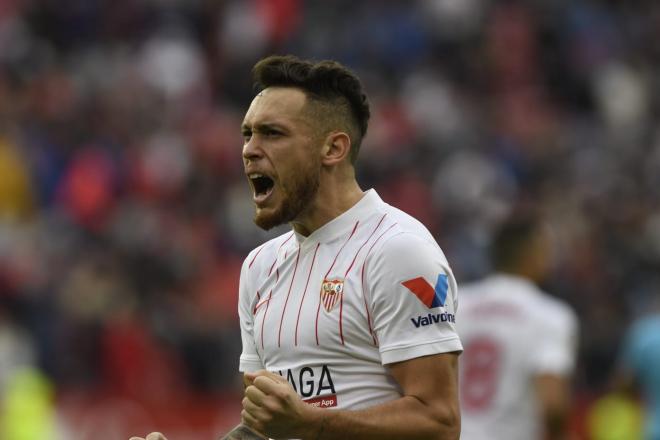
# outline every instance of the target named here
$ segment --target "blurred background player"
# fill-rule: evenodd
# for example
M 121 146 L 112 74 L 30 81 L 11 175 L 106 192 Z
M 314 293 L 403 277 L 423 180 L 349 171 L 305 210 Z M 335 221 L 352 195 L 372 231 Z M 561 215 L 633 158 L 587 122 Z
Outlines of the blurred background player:
M 540 290 L 536 283 L 542 280 L 548 269 L 549 231 L 531 215 L 515 216 L 505 223 L 495 235 L 492 245 L 494 273 L 479 281 L 461 286 L 460 315 L 457 325 L 465 350 L 460 363 L 460 388 L 462 415 L 462 439 L 494 439 L 521 440 L 565 438 L 565 424 L 570 407 L 570 379 L 575 362 L 577 327 L 576 316 L 568 306 Z

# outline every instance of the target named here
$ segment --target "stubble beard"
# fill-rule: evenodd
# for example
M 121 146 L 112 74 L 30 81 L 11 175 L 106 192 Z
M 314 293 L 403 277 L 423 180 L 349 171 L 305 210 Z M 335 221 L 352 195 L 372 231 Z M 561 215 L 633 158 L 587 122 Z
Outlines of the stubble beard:
M 263 230 L 269 230 L 275 227 L 295 220 L 310 204 L 317 193 L 320 183 L 320 167 L 313 166 L 293 174 L 289 182 L 280 182 L 280 188 L 282 200 L 279 208 L 271 213 L 266 213 L 257 209 L 254 219 L 255 224 Z

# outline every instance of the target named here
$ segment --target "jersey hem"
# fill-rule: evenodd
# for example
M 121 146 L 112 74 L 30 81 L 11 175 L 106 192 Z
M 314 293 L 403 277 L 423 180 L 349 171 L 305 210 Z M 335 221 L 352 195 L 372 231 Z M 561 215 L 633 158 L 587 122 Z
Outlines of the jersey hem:
M 420 344 L 413 346 L 390 348 L 381 349 L 381 358 L 383 365 L 407 360 L 424 356 L 458 351 L 462 352 L 463 348 L 458 337 L 454 337 L 449 339 Z
M 264 367 L 259 359 L 255 359 L 251 357 L 241 356 L 239 363 L 239 372 L 253 372 L 259 370 L 264 369 Z

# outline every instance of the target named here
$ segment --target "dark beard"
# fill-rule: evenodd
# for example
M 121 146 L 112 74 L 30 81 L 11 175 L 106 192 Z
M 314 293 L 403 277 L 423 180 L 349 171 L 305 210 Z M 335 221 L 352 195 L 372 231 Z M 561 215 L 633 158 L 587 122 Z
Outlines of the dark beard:
M 254 223 L 262 229 L 269 230 L 274 227 L 290 222 L 297 218 L 302 211 L 309 205 L 316 194 L 320 183 L 320 168 L 314 167 L 306 171 L 295 174 L 290 185 L 281 184 L 280 189 L 283 194 L 282 204 L 280 208 L 271 214 L 267 215 L 255 213 Z

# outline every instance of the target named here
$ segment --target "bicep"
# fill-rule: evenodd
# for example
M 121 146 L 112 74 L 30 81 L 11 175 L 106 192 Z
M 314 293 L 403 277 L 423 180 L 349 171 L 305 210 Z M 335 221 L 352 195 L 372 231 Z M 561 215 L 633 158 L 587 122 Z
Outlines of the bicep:
M 441 417 L 458 415 L 458 352 L 452 352 L 420 357 L 388 365 L 390 372 L 401 388 L 404 396 L 412 397 L 420 401 L 432 411 L 437 413 Z

